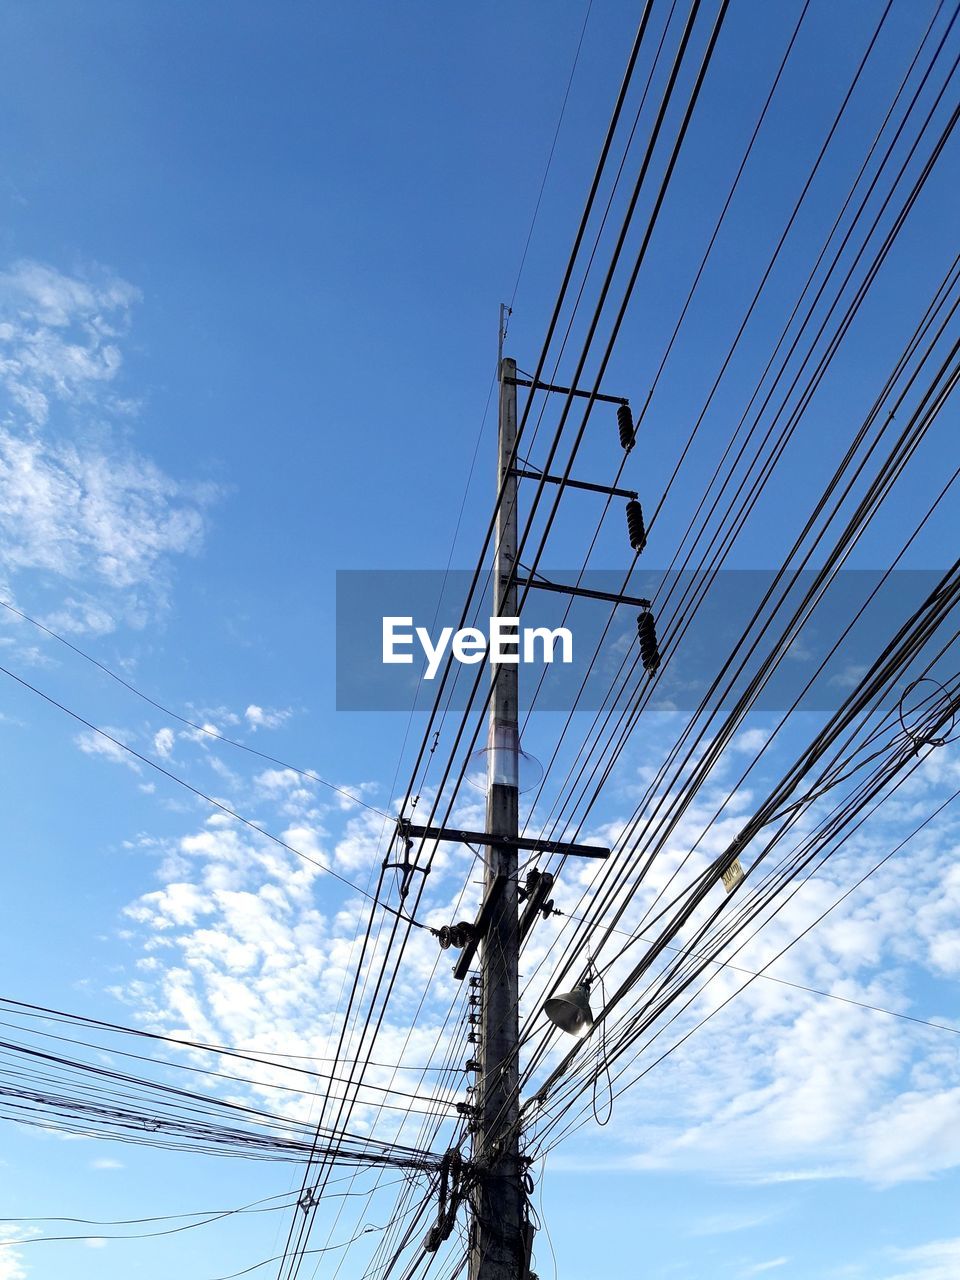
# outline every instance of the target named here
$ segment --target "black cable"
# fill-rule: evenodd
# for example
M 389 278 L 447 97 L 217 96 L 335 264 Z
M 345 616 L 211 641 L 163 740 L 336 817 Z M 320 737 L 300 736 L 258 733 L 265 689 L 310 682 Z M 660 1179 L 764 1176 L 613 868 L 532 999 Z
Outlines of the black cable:
M 6 676 L 112 744 L 250 829 L 259 835 L 314 866 L 387 912 L 398 916 L 409 924 L 420 929 L 429 929 L 425 924 L 407 917 L 397 909 L 378 901 L 377 897 L 367 892 L 330 867 L 304 853 L 253 821 L 244 817 L 227 805 L 204 792 L 187 781 L 108 733 L 5 667 L 0 666 L 0 673 Z
M 207 726 L 192 721 L 149 696 L 87 652 L 48 626 L 4 600 L 0 599 L 0 606 L 12 614 L 29 623 L 91 664 L 124 688 L 168 717 L 205 736 L 255 756 L 317 783 L 388 820 L 392 820 L 390 815 L 360 798 L 352 792 L 328 781 L 312 771 L 303 769 L 254 748 L 248 744 L 230 738 Z

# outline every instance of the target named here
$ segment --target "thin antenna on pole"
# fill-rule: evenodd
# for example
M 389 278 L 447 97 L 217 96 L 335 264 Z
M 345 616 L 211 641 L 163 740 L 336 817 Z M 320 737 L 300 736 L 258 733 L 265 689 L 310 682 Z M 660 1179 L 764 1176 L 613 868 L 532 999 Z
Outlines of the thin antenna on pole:
M 503 356 L 504 343 L 507 335 L 508 324 L 509 318 L 512 314 L 512 308 L 507 304 L 500 303 L 500 315 L 498 345 L 498 377 L 499 377 Z

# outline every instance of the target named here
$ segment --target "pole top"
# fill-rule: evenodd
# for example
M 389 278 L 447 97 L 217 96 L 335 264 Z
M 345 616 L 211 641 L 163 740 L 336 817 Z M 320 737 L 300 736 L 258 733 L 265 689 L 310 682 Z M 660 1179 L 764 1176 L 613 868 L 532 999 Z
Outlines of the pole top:
M 507 333 L 509 318 L 512 314 L 512 307 L 504 303 L 500 303 L 500 315 L 498 337 L 498 375 L 503 362 L 503 348 Z

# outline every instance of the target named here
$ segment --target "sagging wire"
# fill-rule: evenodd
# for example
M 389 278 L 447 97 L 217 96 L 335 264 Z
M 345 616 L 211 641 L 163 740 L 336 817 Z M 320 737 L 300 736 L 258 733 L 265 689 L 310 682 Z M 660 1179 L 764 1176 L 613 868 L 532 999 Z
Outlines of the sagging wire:
M 605 1127 L 612 1117 L 614 1106 L 614 1099 L 611 1070 L 607 1057 L 607 1044 L 606 995 L 603 975 L 591 959 L 590 963 L 595 977 L 599 981 L 601 994 L 600 1035 L 600 1060 L 602 1064 L 602 1070 L 595 1073 L 593 1078 L 591 1104 L 594 1118 L 599 1127 Z M 599 1080 L 604 1073 L 606 1074 L 609 1099 L 608 1109 L 605 1118 L 601 1119 L 597 1103 L 597 1088 Z

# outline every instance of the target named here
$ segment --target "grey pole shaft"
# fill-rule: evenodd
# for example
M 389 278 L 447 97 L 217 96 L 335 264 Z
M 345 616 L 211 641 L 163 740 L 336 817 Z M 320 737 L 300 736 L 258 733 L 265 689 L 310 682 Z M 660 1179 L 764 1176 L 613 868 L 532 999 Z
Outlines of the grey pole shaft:
M 517 847 L 494 844 L 486 848 L 485 889 L 488 894 L 497 876 L 505 876 L 505 884 L 482 945 L 481 1072 L 478 1082 L 478 1112 L 473 1156 L 481 1173 L 473 1197 L 474 1214 L 470 1254 L 470 1280 L 522 1280 L 525 1267 L 518 1125 L 518 922 Z M 492 668 L 494 684 L 489 713 L 486 829 L 490 834 L 516 838 L 518 831 L 518 664 L 502 664 Z M 510 581 L 517 555 L 517 480 L 510 472 L 517 432 L 516 362 L 503 358 L 500 368 L 498 481 L 501 496 L 496 529 L 494 588 L 494 615 L 516 618 L 517 588 Z

